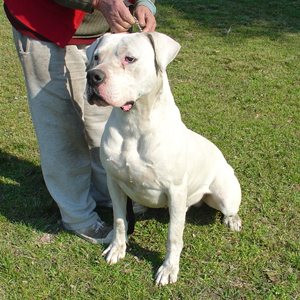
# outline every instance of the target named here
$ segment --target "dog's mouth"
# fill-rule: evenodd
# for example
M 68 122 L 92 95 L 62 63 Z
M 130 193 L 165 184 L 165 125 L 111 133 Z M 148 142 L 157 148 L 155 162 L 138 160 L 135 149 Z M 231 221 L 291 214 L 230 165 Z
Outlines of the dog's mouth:
M 101 95 L 99 95 L 98 91 L 93 89 L 89 89 L 88 96 L 88 103 L 91 105 L 96 104 L 94 105 L 101 106 L 107 106 L 109 105 Z
M 124 104 L 124 105 L 120 107 L 123 111 L 127 112 L 131 110 L 134 104 L 134 101 L 129 101 Z
M 111 105 L 99 94 L 98 90 L 90 86 L 87 86 L 87 100 L 90 105 L 94 105 L 94 104 L 98 106 L 106 106 Z M 134 104 L 134 101 L 129 101 L 120 107 L 124 112 L 127 112 L 131 110 Z

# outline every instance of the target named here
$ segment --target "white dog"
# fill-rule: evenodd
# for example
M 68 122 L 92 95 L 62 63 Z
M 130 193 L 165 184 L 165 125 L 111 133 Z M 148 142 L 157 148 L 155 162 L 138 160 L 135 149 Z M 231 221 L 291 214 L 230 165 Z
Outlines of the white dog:
M 225 225 L 232 231 L 241 231 L 241 220 L 237 214 L 241 200 L 241 189 L 233 170 L 216 146 L 203 137 L 191 131 L 182 123 L 179 110 L 175 104 L 169 85 L 166 73 L 166 67 L 176 56 L 180 48 L 179 44 L 164 34 L 154 32 L 150 33 L 120 34 L 106 34 L 92 45 L 87 51 L 87 55 L 90 60 L 87 76 L 87 93 L 89 103 L 104 106 L 110 105 L 114 107 L 106 125 L 102 138 L 100 150 L 101 161 L 107 173 L 107 182 L 113 204 L 114 216 L 114 234 L 112 242 L 104 252 L 107 262 L 113 264 L 125 256 L 127 236 L 126 205 L 127 196 L 137 203 L 154 208 L 169 207 L 170 221 L 167 243 L 167 252 L 163 263 L 156 275 L 156 284 L 163 285 L 176 282 L 179 269 L 179 261 L 183 243 L 183 233 L 187 208 L 202 201 L 223 213 Z

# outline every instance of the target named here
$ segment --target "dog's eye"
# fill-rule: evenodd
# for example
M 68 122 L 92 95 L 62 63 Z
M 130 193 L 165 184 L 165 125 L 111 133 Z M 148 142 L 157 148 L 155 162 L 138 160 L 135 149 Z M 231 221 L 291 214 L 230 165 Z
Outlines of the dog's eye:
M 132 63 L 136 61 L 137 60 L 133 57 L 127 56 L 126 55 L 125 60 L 127 63 Z
M 95 55 L 94 58 L 94 60 L 98 61 L 99 60 L 99 56 L 97 55 Z

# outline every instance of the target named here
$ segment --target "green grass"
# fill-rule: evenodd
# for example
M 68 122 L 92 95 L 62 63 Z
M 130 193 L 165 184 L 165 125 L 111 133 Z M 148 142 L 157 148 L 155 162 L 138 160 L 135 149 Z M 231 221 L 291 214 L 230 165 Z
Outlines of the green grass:
M 240 213 L 244 229 L 239 233 L 230 233 L 221 223 L 221 215 L 208 207 L 188 211 L 178 283 L 161 288 L 154 285 L 154 276 L 164 257 L 168 223 L 168 210 L 150 210 L 143 216 L 138 217 L 135 233 L 130 237 L 127 254 L 124 260 L 113 266 L 107 265 L 101 255 L 104 246 L 91 245 L 61 229 L 58 221 L 60 217 L 58 209 L 45 188 L 41 173 L 38 149 L 28 107 L 23 77 L 13 44 L 10 27 L 2 8 L 0 14 L 1 41 L 0 46 L 0 216 L 0 299 L 248 299 L 300 299 L 300 126 L 299 122 L 300 104 L 300 1 L 195 0 L 191 1 L 157 0 L 157 30 L 171 36 L 182 45 L 181 51 L 167 70 L 174 96 L 187 126 L 211 140 L 219 147 L 235 170 L 242 187 L 243 197 Z M 112 212 L 108 210 L 97 210 L 106 222 L 112 222 Z

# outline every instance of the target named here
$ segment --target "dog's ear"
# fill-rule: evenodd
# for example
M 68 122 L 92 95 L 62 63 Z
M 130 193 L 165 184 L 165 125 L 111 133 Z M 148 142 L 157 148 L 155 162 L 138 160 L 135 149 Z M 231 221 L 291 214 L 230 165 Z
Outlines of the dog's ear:
M 94 62 L 94 53 L 101 41 L 103 36 L 102 36 L 95 41 L 88 47 L 86 51 L 87 62 L 86 69 L 86 73 L 91 68 Z
M 155 52 L 156 62 L 160 71 L 165 72 L 168 65 L 176 56 L 180 49 L 181 45 L 168 36 L 164 34 L 156 32 L 147 32 L 149 33 L 145 33 L 151 42 Z

